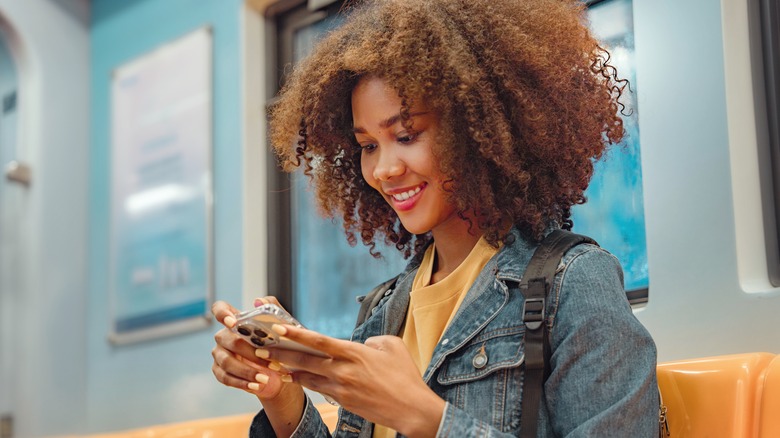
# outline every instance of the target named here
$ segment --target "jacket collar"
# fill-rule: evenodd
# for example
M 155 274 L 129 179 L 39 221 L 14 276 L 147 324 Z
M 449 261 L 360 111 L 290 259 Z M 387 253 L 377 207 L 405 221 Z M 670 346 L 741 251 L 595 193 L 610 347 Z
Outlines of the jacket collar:
M 529 262 L 535 249 L 539 246 L 540 242 L 535 241 L 525 235 L 515 226 L 510 229 L 509 236 L 501 249 L 486 266 L 490 266 L 497 278 L 504 280 L 519 281 Z M 414 256 L 407 265 L 399 278 L 399 280 L 411 275 L 412 280 L 421 263 L 425 249 L 423 249 L 420 253 Z M 554 222 L 548 225 L 543 234 L 546 235 L 560 227 Z
M 485 284 L 486 276 L 496 277 L 501 283 L 512 282 L 519 283 L 538 243 L 527 237 L 514 226 L 508 238 L 498 253 L 487 264 L 478 278 L 477 283 Z M 370 316 L 366 322 L 381 317 L 381 334 L 398 335 L 404 322 L 409 303 L 409 296 L 415 275 L 421 263 L 423 250 L 409 262 L 399 277 L 394 289 L 389 291 L 387 300 L 381 304 L 375 315 Z M 471 304 L 482 299 L 483 294 L 491 292 L 494 288 L 478 288 L 472 287 L 467 294 L 461 306 L 461 310 L 465 310 Z M 367 334 L 363 330 L 359 330 L 353 336 L 354 340 L 364 341 Z M 376 327 L 373 327 L 371 335 L 376 335 Z M 506 288 L 505 284 L 501 289 L 505 294 Z M 545 233 L 552 231 L 554 224 Z M 367 324 L 366 329 L 373 324 Z M 372 321 L 375 325 L 379 321 Z
M 499 252 L 494 258 L 495 263 L 494 272 L 498 279 L 519 282 L 533 254 L 539 243 L 529 238 L 519 231 L 517 227 L 513 227 L 510 231 L 509 237 Z M 545 235 L 555 228 L 551 226 L 545 231 Z

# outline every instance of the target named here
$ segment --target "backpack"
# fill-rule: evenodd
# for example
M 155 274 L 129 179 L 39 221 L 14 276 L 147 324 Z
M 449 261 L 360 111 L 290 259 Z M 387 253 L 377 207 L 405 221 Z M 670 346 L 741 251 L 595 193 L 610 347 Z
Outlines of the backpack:
M 524 298 L 522 313 L 523 321 L 526 327 L 525 338 L 525 375 L 523 383 L 523 394 L 521 410 L 521 425 L 520 436 L 524 438 L 537 438 L 538 414 L 544 381 L 549 374 L 550 347 L 548 329 L 545 320 L 546 299 L 553 282 L 559 264 L 564 254 L 577 245 L 584 243 L 598 245 L 594 240 L 586 236 L 559 229 L 556 229 L 545 237 L 532 256 L 518 287 Z M 362 299 L 356 327 L 362 324 L 373 312 L 381 300 L 391 292 L 400 276 L 391 279 L 377 286 Z M 668 427 L 666 423 L 666 410 L 661 401 L 660 430 L 659 436 L 668 436 Z

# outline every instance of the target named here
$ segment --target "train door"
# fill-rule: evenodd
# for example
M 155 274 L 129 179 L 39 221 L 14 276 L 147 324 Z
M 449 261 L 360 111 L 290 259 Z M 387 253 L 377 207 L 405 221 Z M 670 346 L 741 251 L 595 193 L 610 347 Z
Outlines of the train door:
M 17 133 L 17 79 L 16 68 L 4 36 L 0 32 L 0 169 L 1 173 L 0 178 L 0 438 L 9 438 L 13 436 L 13 421 L 16 403 L 17 388 L 15 383 L 16 361 L 20 344 L 16 338 L 19 332 L 16 315 L 20 313 L 18 305 L 21 290 L 22 270 L 20 254 L 22 207 L 29 178 L 27 167 L 17 161 L 19 150 L 16 143 Z

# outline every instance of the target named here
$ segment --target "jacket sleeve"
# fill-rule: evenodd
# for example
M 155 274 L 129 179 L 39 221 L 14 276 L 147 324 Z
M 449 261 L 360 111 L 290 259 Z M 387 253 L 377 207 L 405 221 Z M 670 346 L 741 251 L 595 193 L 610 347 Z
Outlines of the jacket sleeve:
M 307 395 L 306 400 L 306 404 L 302 418 L 298 426 L 291 436 L 291 438 L 330 438 L 331 436 L 318 411 L 309 397 Z M 250 427 L 249 434 L 249 438 L 260 438 L 275 437 L 276 435 L 264 410 L 261 410 L 254 418 Z
M 653 437 L 658 435 L 658 419 L 659 397 L 656 376 L 656 347 L 649 333 L 635 317 L 625 296 L 621 266 L 614 256 L 598 248 L 593 248 L 578 254 L 565 264 L 560 286 L 553 297 L 559 299 L 551 333 L 552 354 L 551 361 L 552 371 L 545 384 L 546 406 L 552 435 L 571 437 L 614 436 Z
M 553 301 L 551 340 L 551 373 L 545 383 L 543 401 L 538 419 L 538 436 L 581 437 L 607 436 L 654 437 L 658 435 L 658 391 L 656 377 L 656 351 L 654 342 L 647 331 L 634 316 L 625 296 L 621 268 L 615 257 L 596 247 L 578 252 L 567 260 L 548 299 Z M 495 438 L 514 436 L 499 431 L 480 419 L 471 416 L 448 403 L 438 431 L 437 437 L 486 436 Z

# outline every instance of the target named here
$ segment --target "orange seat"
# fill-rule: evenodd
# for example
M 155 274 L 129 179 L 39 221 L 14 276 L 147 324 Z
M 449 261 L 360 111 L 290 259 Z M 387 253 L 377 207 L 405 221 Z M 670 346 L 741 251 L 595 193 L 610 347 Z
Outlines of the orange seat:
M 253 418 L 256 413 L 194 420 L 183 422 L 158 425 L 124 431 L 93 435 L 88 438 L 220 438 L 230 438 L 247 436 Z M 329 430 L 334 431 L 338 416 L 338 408 L 326 403 L 315 405 Z
M 173 438 L 232 437 L 247 436 L 252 419 L 255 414 L 242 414 L 240 415 L 211 418 L 152 426 L 120 432 L 114 432 L 106 434 L 92 435 L 89 438 Z
M 769 438 L 780 437 L 780 418 L 775 417 L 780 410 L 780 356 L 768 353 L 749 353 L 661 363 L 657 368 L 658 380 L 664 403 L 668 409 L 667 415 L 671 436 L 675 438 L 694 437 Z M 90 438 L 212 438 L 246 436 L 255 413 L 225 417 L 219 417 L 143 428 L 120 432 L 90 436 Z M 338 409 L 326 403 L 315 405 L 328 428 L 334 432 L 338 416 Z
M 780 437 L 780 417 L 777 416 L 780 414 L 780 355 L 778 355 L 770 363 L 764 373 L 764 380 L 761 395 L 761 402 L 759 424 L 759 438 L 773 438 Z
M 671 434 L 673 438 L 719 436 L 735 438 L 753 438 L 756 433 L 758 410 L 761 394 L 762 377 L 765 369 L 775 356 L 768 353 L 752 353 L 748 354 L 729 355 L 664 363 L 658 365 L 658 379 L 664 403 L 668 409 L 668 420 Z

